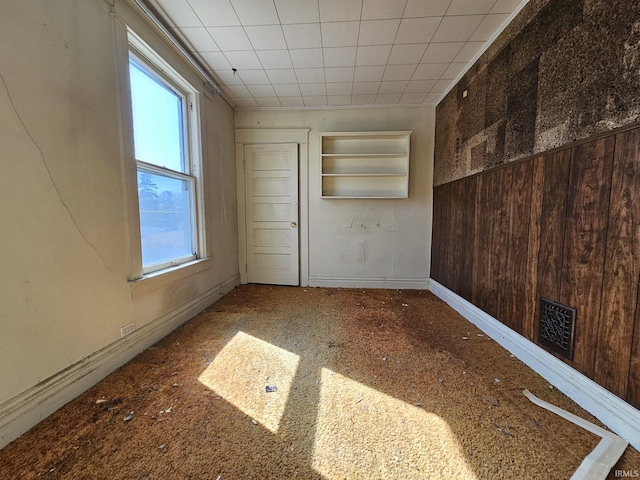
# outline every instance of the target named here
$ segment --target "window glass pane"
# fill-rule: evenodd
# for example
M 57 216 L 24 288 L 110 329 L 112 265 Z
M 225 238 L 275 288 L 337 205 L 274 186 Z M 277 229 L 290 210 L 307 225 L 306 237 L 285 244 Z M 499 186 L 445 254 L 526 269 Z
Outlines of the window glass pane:
M 130 60 L 130 79 L 134 137 L 135 158 L 138 160 L 182 172 L 186 172 L 184 164 L 183 132 L 182 121 L 183 112 L 182 105 L 183 99 L 159 80 L 153 77 L 137 65 L 134 60 Z
M 138 186 L 142 248 L 143 268 L 193 255 L 193 235 L 191 207 L 191 183 L 187 180 L 172 178 L 138 169 Z

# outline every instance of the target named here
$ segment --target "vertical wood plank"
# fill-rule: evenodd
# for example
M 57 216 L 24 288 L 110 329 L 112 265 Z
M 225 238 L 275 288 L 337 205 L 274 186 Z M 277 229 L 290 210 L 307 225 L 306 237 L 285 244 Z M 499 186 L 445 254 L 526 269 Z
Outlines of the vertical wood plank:
M 433 189 L 433 207 L 432 230 L 432 235 L 430 277 L 442 284 L 441 271 L 442 245 L 443 245 L 442 238 L 445 233 L 443 229 L 441 212 L 443 200 L 443 190 L 442 185 Z
M 461 228 L 463 239 L 461 243 L 462 247 L 462 258 L 461 271 L 460 290 L 459 294 L 468 301 L 472 301 L 473 282 L 473 265 L 475 252 L 473 246 L 475 242 L 476 195 L 477 185 L 477 175 L 468 179 L 464 183 L 463 214 Z
M 478 176 L 477 182 L 476 203 L 476 214 L 474 230 L 475 231 L 473 248 L 475 253 L 474 257 L 472 278 L 473 282 L 472 303 L 482 310 L 487 312 L 487 307 L 490 290 L 489 281 L 490 259 L 491 258 L 489 250 L 491 243 L 491 225 L 489 215 L 490 195 L 489 174 L 483 174 Z
M 537 324 L 539 299 L 538 290 L 538 265 L 540 250 L 540 243 L 542 211 L 543 190 L 544 174 L 544 157 L 536 157 L 532 163 L 532 173 L 531 184 L 529 222 L 527 261 L 525 277 L 525 307 L 522 330 L 522 334 L 528 339 L 535 342 L 537 338 L 537 332 L 536 328 Z
M 451 285 L 451 268 L 450 268 L 452 256 L 452 233 L 453 233 L 451 216 L 452 206 L 452 194 L 453 190 L 451 182 L 444 186 L 444 201 L 442 207 L 443 220 L 442 221 L 444 233 L 442 240 L 443 240 L 441 266 L 442 266 L 441 274 L 443 285 L 450 289 Z
M 508 300 L 506 307 L 508 308 L 507 314 L 510 318 L 509 325 L 518 333 L 523 334 L 524 318 L 526 311 L 526 283 L 528 248 L 531 208 L 531 190 L 533 166 L 533 160 L 512 165 L 511 196 L 509 210 L 509 261 L 507 269 L 511 287 L 506 293 Z
M 607 222 L 609 208 L 610 188 L 615 137 L 606 137 L 576 146 L 572 149 L 572 155 L 564 252 L 564 264 L 561 289 L 561 302 L 577 309 L 575 330 L 574 367 L 593 379 L 594 364 L 602 288 Z
M 540 226 L 540 236 L 538 266 L 538 279 L 537 286 L 538 296 L 535 300 L 537 304 L 543 296 L 556 301 L 560 301 L 566 216 L 566 210 L 571 160 L 571 150 L 568 149 L 544 156 L 542 194 L 542 208 Z M 536 317 L 535 322 L 535 340 L 537 343 L 538 322 Z M 539 310 L 539 304 L 535 310 Z
M 640 273 L 640 214 L 637 202 L 640 197 L 640 128 L 616 135 L 606 246 L 603 291 L 599 322 L 596 336 L 597 342 L 595 361 L 594 380 L 618 396 L 625 398 L 627 391 L 638 287 L 638 277 Z
M 496 304 L 494 317 L 509 327 L 513 328 L 511 315 L 513 284 L 513 271 L 510 267 L 512 260 L 510 233 L 510 215 L 511 201 L 513 194 L 513 166 L 506 166 L 494 172 L 494 209 L 493 216 L 494 220 L 492 244 L 492 283 L 495 290 Z
M 461 226 L 463 211 L 463 190 L 465 182 L 463 179 L 452 183 L 451 202 L 451 234 L 450 247 L 452 255 L 449 259 L 449 267 L 451 275 L 450 280 L 450 289 L 460 295 L 460 287 L 462 271 L 461 261 L 462 262 L 464 235 Z

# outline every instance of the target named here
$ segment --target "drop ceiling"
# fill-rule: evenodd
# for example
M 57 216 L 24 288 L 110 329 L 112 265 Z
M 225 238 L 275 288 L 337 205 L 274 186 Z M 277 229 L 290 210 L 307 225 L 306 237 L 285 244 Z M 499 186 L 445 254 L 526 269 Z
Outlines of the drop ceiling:
M 229 103 L 236 108 L 307 108 L 398 105 L 436 105 L 462 74 L 528 0 L 145 0 L 147 4 L 196 60 L 215 79 Z

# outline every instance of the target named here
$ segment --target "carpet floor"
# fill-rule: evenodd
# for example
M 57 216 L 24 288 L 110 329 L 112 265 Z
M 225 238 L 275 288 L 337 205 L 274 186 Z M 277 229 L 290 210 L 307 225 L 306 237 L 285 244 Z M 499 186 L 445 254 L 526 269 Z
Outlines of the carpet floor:
M 0 451 L 0 479 L 61 478 L 100 479 L 456 479 L 568 479 L 600 438 L 531 403 L 521 392 L 525 387 L 537 396 L 594 423 L 599 422 L 429 292 L 418 291 L 303 288 L 245 285 L 235 290 L 52 415 Z M 640 453 L 629 447 L 614 469 L 640 470 Z

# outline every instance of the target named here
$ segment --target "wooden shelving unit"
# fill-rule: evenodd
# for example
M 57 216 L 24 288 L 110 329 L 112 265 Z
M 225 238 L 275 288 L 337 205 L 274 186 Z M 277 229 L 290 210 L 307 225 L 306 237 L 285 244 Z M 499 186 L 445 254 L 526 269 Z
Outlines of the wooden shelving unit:
M 408 198 L 408 188 L 410 148 L 410 131 L 393 131 L 389 132 L 374 131 L 370 132 L 321 132 L 321 157 L 322 198 Z

